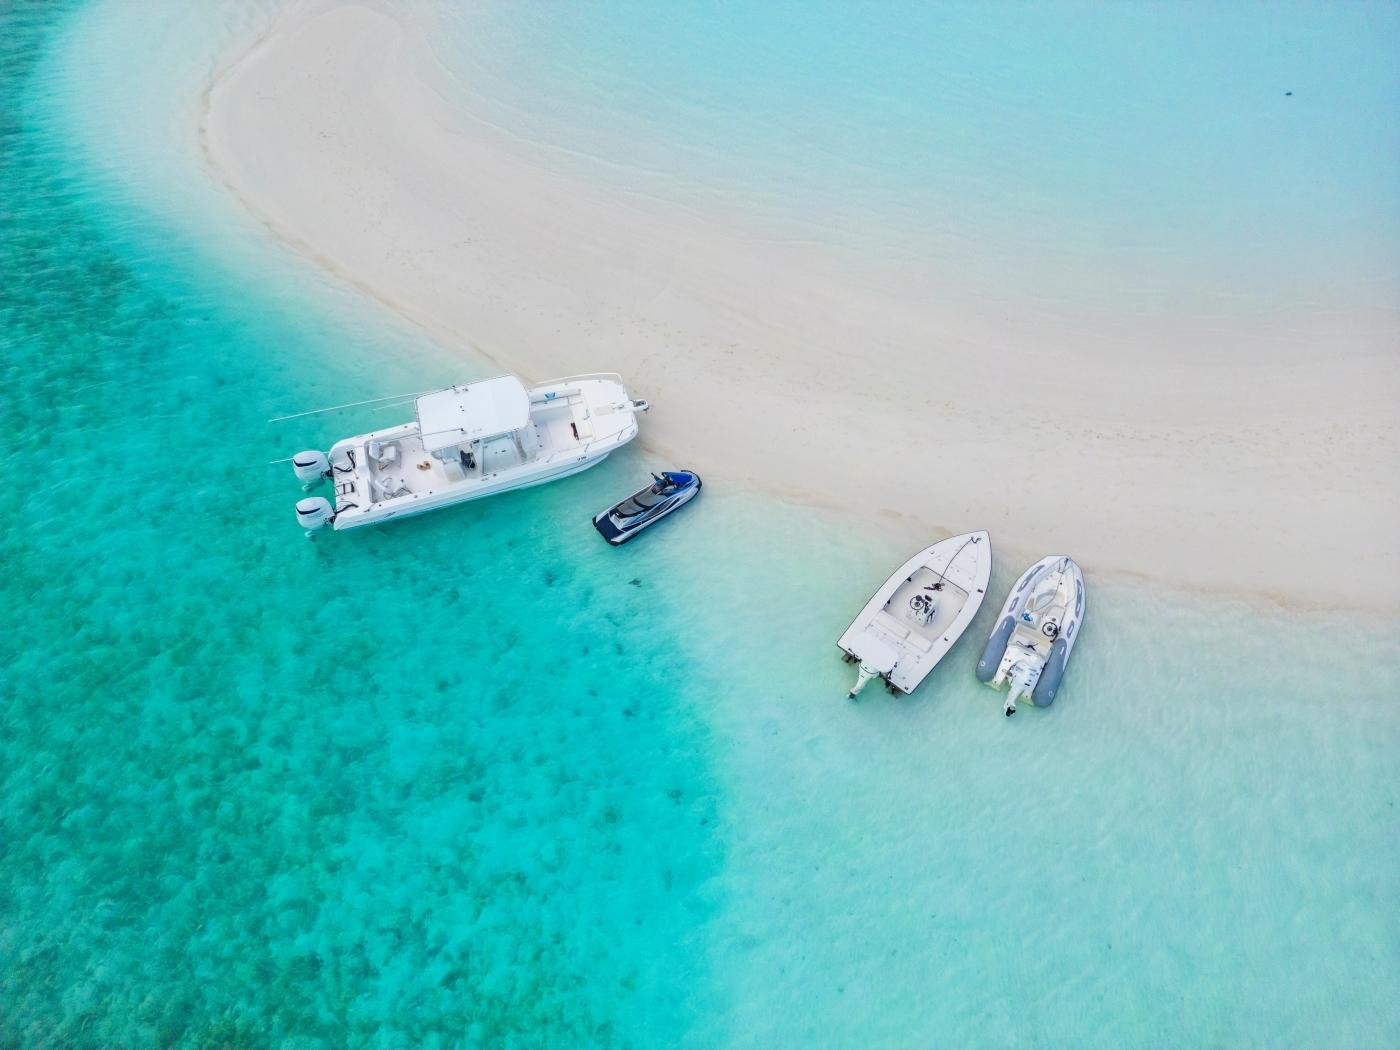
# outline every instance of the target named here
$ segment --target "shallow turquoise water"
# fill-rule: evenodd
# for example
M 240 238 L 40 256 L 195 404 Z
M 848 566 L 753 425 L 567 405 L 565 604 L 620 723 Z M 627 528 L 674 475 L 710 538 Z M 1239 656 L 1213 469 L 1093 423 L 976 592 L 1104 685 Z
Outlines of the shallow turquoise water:
M 2 525 L 5 556 L 0 916 L 0 1044 L 41 1046 L 290 1045 L 488 1045 L 653 1044 L 688 1018 L 687 995 L 705 979 L 690 933 L 711 907 L 697 890 L 719 862 L 704 729 L 679 702 L 659 701 L 650 685 L 661 671 L 685 674 L 694 657 L 645 613 L 655 582 L 581 570 L 597 541 L 583 529 L 578 487 L 569 485 L 348 543 L 305 543 L 290 525 L 295 486 L 264 464 L 309 435 L 272 432 L 263 421 L 295 394 L 323 404 L 356 396 L 362 369 L 396 334 L 296 312 L 206 258 L 182 232 L 166 229 L 73 168 L 73 153 L 47 130 L 45 86 L 24 79 L 56 16 L 38 3 L 5 12 L 3 226 L 6 471 L 22 477 Z
M 290 520 L 296 485 L 265 462 L 377 418 L 343 415 L 289 433 L 264 426 L 272 413 L 454 378 L 464 366 L 414 332 L 393 327 L 193 200 L 163 109 L 150 99 L 114 137 L 142 148 L 94 159 L 75 110 L 108 115 L 132 59 L 106 24 L 114 5 L 77 6 L 75 23 L 36 2 L 0 14 L 0 255 L 5 461 L 15 498 L 0 524 L 0 1046 L 812 1046 L 1391 1046 L 1400 1040 L 1400 897 L 1394 757 L 1400 747 L 1400 653 L 1390 627 L 1153 590 L 1090 573 L 1091 614 L 1058 706 L 1002 719 L 996 697 L 972 681 L 967 647 L 912 700 L 849 703 L 833 639 L 884 572 L 941 523 L 908 524 L 904 547 L 790 507 L 712 487 L 685 517 L 628 549 L 605 549 L 584 519 L 648 466 L 633 450 L 578 478 L 518 496 L 310 545 Z
M 1013 315 L 1054 306 L 1072 317 L 1107 311 L 1150 321 L 1179 321 L 1183 312 L 1265 323 L 1284 312 L 1302 318 L 1333 309 L 1394 311 L 1400 281 L 1400 136 L 1393 118 L 1400 96 L 1400 10 L 1393 4 L 1188 5 L 1180 4 L 809 2 L 660 5 L 628 0 L 564 6 L 547 3 L 442 3 L 453 33 L 442 49 L 460 69 L 471 107 L 513 132 L 553 146 L 552 164 L 593 160 L 589 175 L 623 180 L 630 190 L 780 219 L 821 240 L 869 254 L 932 258 L 938 265 L 928 294 Z

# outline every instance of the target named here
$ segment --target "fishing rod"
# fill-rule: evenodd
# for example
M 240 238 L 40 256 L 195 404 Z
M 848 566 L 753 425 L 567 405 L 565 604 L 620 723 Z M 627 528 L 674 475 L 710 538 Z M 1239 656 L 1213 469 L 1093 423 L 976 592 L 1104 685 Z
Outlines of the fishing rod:
M 941 590 L 946 579 L 946 573 L 951 568 L 953 563 L 966 547 L 977 540 L 974 536 L 964 541 L 957 550 L 948 560 L 943 569 L 939 574 L 939 578 L 936 584 L 930 586 L 932 590 Z
M 297 419 L 313 415 L 328 413 L 350 408 L 371 405 L 391 401 L 407 401 L 435 391 L 427 390 L 414 393 L 393 395 L 338 405 L 319 409 L 300 412 L 271 418 L 267 422 L 275 423 Z

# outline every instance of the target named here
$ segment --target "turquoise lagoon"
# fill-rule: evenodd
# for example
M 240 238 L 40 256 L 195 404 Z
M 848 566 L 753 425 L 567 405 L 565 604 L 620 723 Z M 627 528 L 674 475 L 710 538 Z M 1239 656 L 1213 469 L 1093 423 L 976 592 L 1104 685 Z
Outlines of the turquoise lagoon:
M 1337 310 L 1352 315 L 1352 329 L 1391 334 L 1400 284 L 1400 129 L 1400 9 L 1392 4 L 917 3 L 910 0 L 773 0 L 760 4 L 606 2 L 562 6 L 546 2 L 463 4 L 440 0 L 449 35 L 439 49 L 461 76 L 467 108 L 546 152 L 550 163 L 707 213 L 719 211 L 777 237 L 817 240 L 856 258 L 882 258 L 929 274 L 919 293 L 997 320 L 1030 315 L 1036 332 L 1051 326 L 1115 341 L 1114 353 L 1133 353 L 1145 327 L 1239 323 L 1247 335 L 1286 336 L 1326 325 Z
M 274 458 L 383 417 L 351 412 L 283 431 L 264 424 L 276 412 L 415 387 L 485 367 L 377 314 L 270 243 L 185 167 L 175 90 L 258 17 L 255 7 L 202 14 L 104 3 L 9 5 L 0 15 L 0 307 L 8 512 L 0 522 L 0 1046 L 1393 1046 L 1400 1038 L 1396 756 L 1400 751 L 1400 656 L 1391 624 L 1172 592 L 1091 573 L 1091 617 L 1058 706 L 1007 720 L 971 675 L 968 648 L 911 700 L 849 703 L 833 639 L 882 573 L 926 534 L 965 523 L 908 523 L 906 543 L 867 541 L 805 509 L 711 487 L 687 518 L 621 551 L 604 547 L 585 519 L 652 465 L 635 449 L 562 484 L 382 529 L 304 542 L 289 512 L 298 490 Z M 139 62 L 139 37 L 171 49 L 174 69 Z

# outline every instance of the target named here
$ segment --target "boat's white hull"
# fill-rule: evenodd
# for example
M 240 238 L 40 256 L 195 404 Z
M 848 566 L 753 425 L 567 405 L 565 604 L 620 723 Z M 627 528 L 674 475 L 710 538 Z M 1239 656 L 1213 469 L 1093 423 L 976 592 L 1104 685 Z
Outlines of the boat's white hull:
M 581 472 L 599 464 L 611 454 L 610 450 L 594 455 L 581 457 L 580 461 L 555 469 L 555 464 L 547 471 L 534 476 L 521 478 L 505 478 L 494 484 L 484 484 L 475 490 L 426 494 L 421 500 L 414 497 L 409 497 L 391 504 L 376 504 L 363 515 L 338 517 L 333 524 L 334 530 L 341 531 L 396 520 L 492 496 L 553 482 Z
M 860 663 L 860 673 L 850 696 L 854 697 L 869 680 L 882 679 L 890 689 L 910 694 L 951 650 L 973 620 L 985 596 L 991 569 L 991 543 L 986 531 L 955 536 L 924 549 L 907 561 L 872 597 L 837 642 L 849 661 Z
M 631 399 L 618 375 L 597 374 L 557 380 L 527 389 L 514 377 L 501 377 L 421 395 L 415 400 L 416 421 L 342 439 L 327 452 L 307 451 L 292 458 L 293 470 L 308 489 L 324 479 L 332 483 L 334 501 L 312 496 L 297 502 L 297 519 L 309 533 L 326 526 L 341 531 L 387 522 L 562 479 L 598 464 L 638 434 L 637 414 L 648 409 L 646 402 Z

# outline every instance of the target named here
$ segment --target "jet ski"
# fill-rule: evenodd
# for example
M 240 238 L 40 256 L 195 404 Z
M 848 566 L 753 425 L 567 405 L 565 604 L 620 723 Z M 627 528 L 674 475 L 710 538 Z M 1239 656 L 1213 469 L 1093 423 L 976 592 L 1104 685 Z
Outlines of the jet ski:
M 688 503 L 698 494 L 702 486 L 701 478 L 692 471 L 680 470 L 652 474 L 653 483 L 595 516 L 593 523 L 598 532 L 613 546 L 619 546 Z

